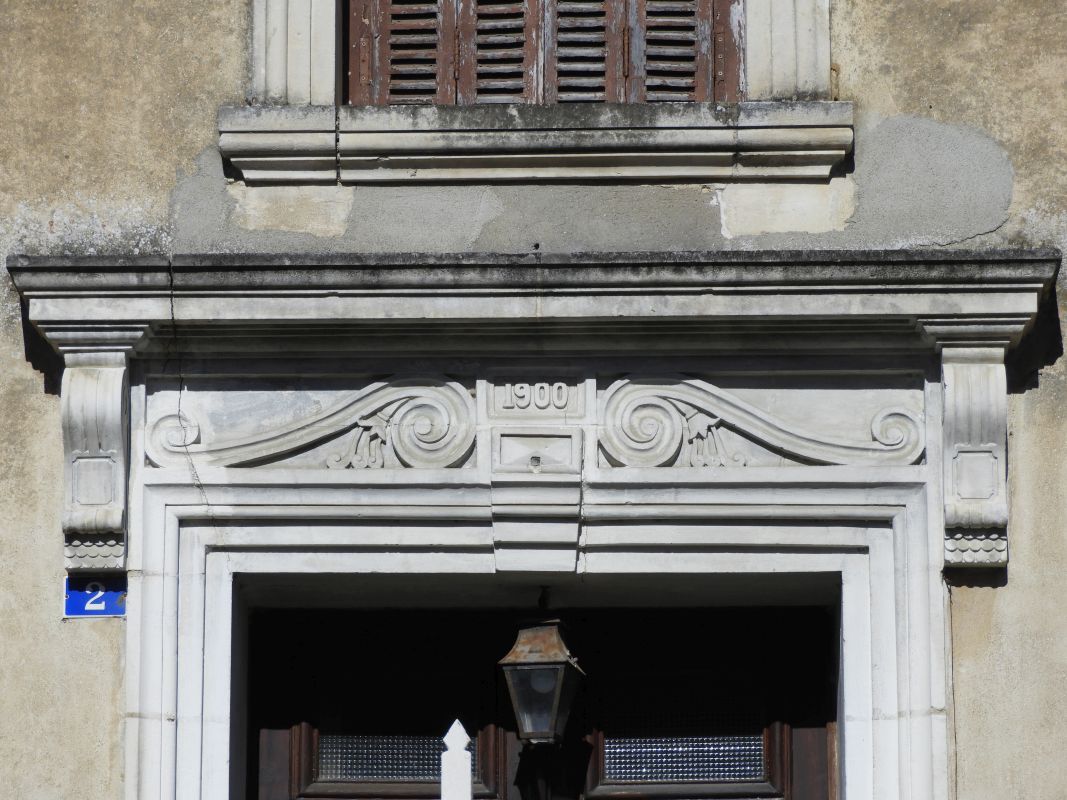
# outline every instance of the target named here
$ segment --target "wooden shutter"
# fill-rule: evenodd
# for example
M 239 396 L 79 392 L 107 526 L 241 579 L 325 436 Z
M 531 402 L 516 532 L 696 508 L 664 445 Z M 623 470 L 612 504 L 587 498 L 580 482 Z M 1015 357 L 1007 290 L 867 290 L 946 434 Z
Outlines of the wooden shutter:
M 739 58 L 729 18 L 732 0 L 349 0 L 349 102 L 355 104 L 442 104 L 600 102 L 730 102 L 738 99 Z
M 544 28 L 542 0 L 456 0 L 459 4 L 459 54 L 457 101 L 462 104 L 501 103 L 536 103 L 541 101 L 543 32 Z
M 548 0 L 545 53 L 545 102 L 729 102 L 737 100 L 739 59 L 730 22 L 731 0 Z
M 350 7 L 350 23 L 349 94 L 351 103 L 380 105 L 397 104 L 455 104 L 456 9 L 453 0 L 352 0 Z
M 666 101 L 697 102 L 713 100 L 712 13 L 712 0 L 634 0 L 631 22 L 631 69 L 627 95 L 630 102 L 662 102 Z
M 625 85 L 627 10 L 626 3 L 618 0 L 553 0 L 548 7 L 546 28 L 550 33 L 545 42 L 545 102 L 622 102 L 625 98 Z

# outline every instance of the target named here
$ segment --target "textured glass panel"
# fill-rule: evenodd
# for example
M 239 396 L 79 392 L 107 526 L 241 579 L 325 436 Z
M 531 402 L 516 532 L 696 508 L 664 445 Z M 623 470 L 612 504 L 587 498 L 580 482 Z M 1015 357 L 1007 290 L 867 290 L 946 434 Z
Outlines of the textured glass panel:
M 319 737 L 317 777 L 319 781 L 387 781 L 432 782 L 440 780 L 440 759 L 444 746 L 441 738 L 428 736 L 369 736 L 328 734 Z M 477 753 L 472 744 L 472 773 L 476 767 Z
M 652 737 L 631 737 L 605 738 L 604 745 L 605 779 L 610 782 L 734 782 L 763 780 L 765 772 L 762 735 L 723 735 L 719 736 Z

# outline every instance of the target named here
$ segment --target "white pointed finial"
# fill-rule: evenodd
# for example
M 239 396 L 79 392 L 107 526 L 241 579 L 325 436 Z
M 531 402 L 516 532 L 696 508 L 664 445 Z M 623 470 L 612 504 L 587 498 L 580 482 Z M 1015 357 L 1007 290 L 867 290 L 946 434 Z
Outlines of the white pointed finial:
M 470 737 L 459 720 L 457 719 L 451 725 L 443 740 L 448 751 L 457 750 L 464 750 L 470 742 Z
M 441 800 L 472 800 L 472 753 L 466 749 L 472 739 L 458 719 L 453 722 L 443 740 L 445 748 L 441 755 Z

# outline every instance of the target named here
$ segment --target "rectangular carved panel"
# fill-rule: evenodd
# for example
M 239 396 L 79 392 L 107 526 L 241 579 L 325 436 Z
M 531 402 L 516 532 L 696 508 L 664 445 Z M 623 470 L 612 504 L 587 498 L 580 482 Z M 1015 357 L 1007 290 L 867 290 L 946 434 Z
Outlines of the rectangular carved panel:
M 944 418 L 944 464 L 946 547 L 946 564 L 964 566 L 994 566 L 1006 563 L 1008 510 L 1007 495 L 1006 377 L 1002 348 L 946 347 L 943 352 Z
M 62 524 L 66 540 L 67 568 L 97 571 L 122 568 L 126 517 L 126 488 L 128 449 L 128 396 L 126 355 L 119 352 L 67 354 L 61 402 L 65 465 L 65 498 Z

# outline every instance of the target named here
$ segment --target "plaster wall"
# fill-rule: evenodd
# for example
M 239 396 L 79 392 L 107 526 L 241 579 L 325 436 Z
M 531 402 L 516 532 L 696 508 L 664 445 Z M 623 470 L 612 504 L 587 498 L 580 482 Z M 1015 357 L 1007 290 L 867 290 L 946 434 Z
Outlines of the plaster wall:
M 0 84 L 0 257 L 12 252 L 73 253 L 207 251 L 485 250 L 530 251 L 721 248 L 1067 245 L 1067 10 L 1060 1 L 836 0 L 831 7 L 835 96 L 857 103 L 855 162 L 829 184 L 773 188 L 708 185 L 607 186 L 335 187 L 288 190 L 227 185 L 215 147 L 217 107 L 242 101 L 247 81 L 248 5 L 245 0 L 113 1 L 1 0 L 0 41 L 6 76 Z M 5 280 L 0 317 L 0 396 L 6 423 L 0 441 L 0 571 L 0 783 L 13 798 L 120 797 L 123 621 L 61 622 L 60 429 L 55 364 L 22 329 L 17 298 Z M 1012 400 L 1012 562 L 1002 587 L 955 586 L 952 590 L 956 764 L 959 800 L 1062 798 L 1067 768 L 1057 743 L 1067 738 L 1067 637 L 1061 613 L 1067 483 L 1062 457 L 1067 430 L 1067 378 L 1055 325 L 1043 331 L 1033 369 L 1022 370 Z

